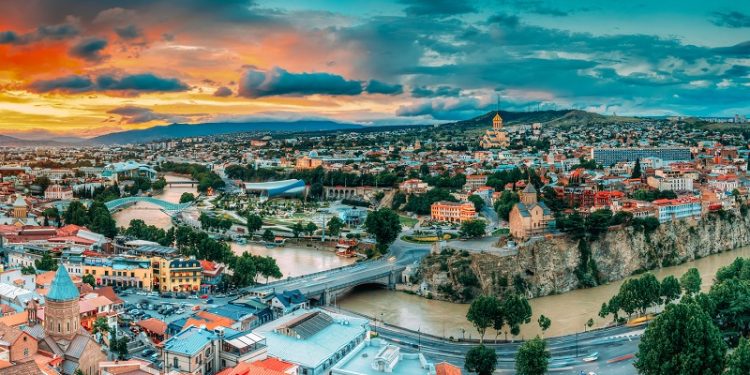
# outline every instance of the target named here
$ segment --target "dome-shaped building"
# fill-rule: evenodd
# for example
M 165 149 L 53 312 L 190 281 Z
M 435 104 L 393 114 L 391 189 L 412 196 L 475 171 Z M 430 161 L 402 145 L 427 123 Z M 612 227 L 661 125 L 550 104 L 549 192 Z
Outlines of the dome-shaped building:
M 60 265 L 50 286 L 49 291 L 45 298 L 45 303 L 44 320 L 45 330 L 50 336 L 68 339 L 74 337 L 79 330 L 80 324 L 80 311 L 79 302 L 80 294 L 64 266 Z

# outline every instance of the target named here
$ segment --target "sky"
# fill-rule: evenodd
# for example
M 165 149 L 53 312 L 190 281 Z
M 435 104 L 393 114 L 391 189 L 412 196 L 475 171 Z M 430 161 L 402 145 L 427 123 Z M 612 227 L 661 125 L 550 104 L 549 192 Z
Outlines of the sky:
M 374 125 L 431 124 L 470 118 L 498 107 L 513 111 L 574 108 L 605 114 L 727 116 L 750 113 L 750 1 L 705 1 L 453 0 L 394 0 L 388 1 L 280 0 L 25 0 L 0 2 L 0 133 L 30 139 L 67 136 L 84 137 L 174 123 L 195 123 L 319 119 Z

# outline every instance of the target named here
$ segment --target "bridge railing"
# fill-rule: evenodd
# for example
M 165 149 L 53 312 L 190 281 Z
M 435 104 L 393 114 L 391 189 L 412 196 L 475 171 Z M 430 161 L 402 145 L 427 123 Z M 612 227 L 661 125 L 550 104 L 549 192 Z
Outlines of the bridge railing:
M 251 286 L 243 289 L 248 292 L 258 290 L 268 289 L 269 287 L 273 287 L 279 285 L 288 283 L 302 279 L 309 278 L 320 275 L 325 274 L 331 274 L 350 269 L 359 266 L 364 265 L 369 262 L 361 262 L 348 265 L 330 269 L 307 274 L 298 276 L 294 276 L 260 285 Z

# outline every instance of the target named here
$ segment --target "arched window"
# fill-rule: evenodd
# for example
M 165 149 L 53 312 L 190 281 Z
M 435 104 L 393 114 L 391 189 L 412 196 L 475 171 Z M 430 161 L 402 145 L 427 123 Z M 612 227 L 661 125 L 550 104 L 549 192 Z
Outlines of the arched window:
M 58 322 L 58 328 L 57 326 L 58 330 L 58 333 L 61 333 L 61 324 L 62 323 Z

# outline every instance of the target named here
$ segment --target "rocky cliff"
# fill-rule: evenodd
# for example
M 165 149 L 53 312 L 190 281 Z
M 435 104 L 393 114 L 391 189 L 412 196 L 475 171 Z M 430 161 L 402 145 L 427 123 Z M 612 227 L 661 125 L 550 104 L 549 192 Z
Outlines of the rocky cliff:
M 530 297 L 536 297 L 565 292 L 585 286 L 576 274 L 581 258 L 579 243 L 564 235 L 557 235 L 520 245 L 516 255 L 501 256 L 497 254 L 446 250 L 441 254 L 432 255 L 423 259 L 417 278 L 427 283 L 431 292 L 429 297 L 452 301 L 467 301 L 480 294 L 501 294 L 507 290 L 518 290 Z M 711 214 L 700 220 L 686 220 L 663 224 L 650 233 L 630 227 L 613 227 L 597 240 L 588 244 L 596 272 L 597 282 L 603 284 L 651 269 L 678 264 L 720 252 L 750 245 L 750 215 L 722 211 L 720 214 Z

